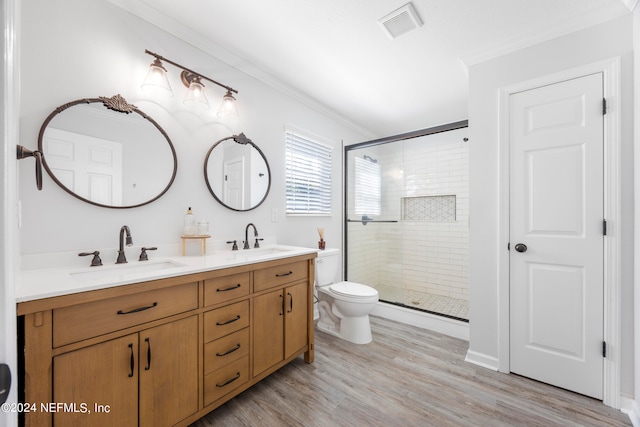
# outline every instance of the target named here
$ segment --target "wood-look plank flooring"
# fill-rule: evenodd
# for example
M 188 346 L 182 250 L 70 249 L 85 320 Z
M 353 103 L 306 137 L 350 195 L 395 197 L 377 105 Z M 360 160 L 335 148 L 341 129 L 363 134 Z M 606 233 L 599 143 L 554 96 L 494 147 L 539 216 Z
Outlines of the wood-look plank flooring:
M 371 316 L 373 342 L 366 345 L 355 345 L 316 330 L 315 363 L 307 364 L 299 358 L 198 421 L 191 427 L 224 426 L 306 426 L 330 427 L 337 426 L 621 426 L 632 425 L 626 415 L 604 405 L 600 401 L 511 374 L 501 374 L 464 361 L 468 342 L 429 331 Z

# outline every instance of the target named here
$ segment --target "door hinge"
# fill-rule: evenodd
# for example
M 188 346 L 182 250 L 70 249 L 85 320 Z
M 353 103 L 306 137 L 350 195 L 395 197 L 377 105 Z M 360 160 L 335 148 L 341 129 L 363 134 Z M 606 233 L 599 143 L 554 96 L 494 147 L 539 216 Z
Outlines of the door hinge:
M 606 358 L 606 343 L 604 340 L 602 343 L 602 357 Z
M 605 115 L 607 114 L 607 105 L 606 98 L 603 98 L 602 103 L 602 114 Z
M 607 234 L 607 220 L 605 220 L 607 219 L 603 220 L 603 235 L 606 236 Z

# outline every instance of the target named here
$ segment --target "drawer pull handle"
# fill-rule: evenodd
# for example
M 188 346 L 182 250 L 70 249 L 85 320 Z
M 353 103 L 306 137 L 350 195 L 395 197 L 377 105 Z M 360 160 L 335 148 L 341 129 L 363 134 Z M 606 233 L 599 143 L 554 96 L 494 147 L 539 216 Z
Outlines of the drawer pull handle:
M 238 343 L 235 347 L 223 353 L 216 353 L 217 358 L 218 357 L 222 357 L 230 354 L 236 351 L 241 348 L 241 345 Z
M 121 310 L 118 310 L 117 313 L 119 315 L 123 315 L 130 314 L 147 310 L 157 306 L 158 304 L 159 303 L 155 302 L 153 304 L 149 306 L 141 307 L 125 312 Z
M 224 322 L 217 322 L 216 324 L 217 326 L 221 326 L 229 324 L 234 322 L 240 319 L 242 317 L 239 315 L 237 315 L 237 317 L 226 321 Z
M 128 346 L 128 347 L 130 350 L 130 372 L 128 376 L 130 378 L 134 376 L 135 361 L 133 348 L 133 344 L 131 342 Z
M 151 351 L 150 340 L 148 337 L 144 339 L 147 344 L 147 365 L 145 368 L 145 370 L 149 370 L 150 369 L 151 361 Z
M 277 277 L 285 277 L 290 275 L 293 274 L 293 271 L 288 271 L 287 273 L 282 273 L 274 275 Z
M 217 382 L 216 387 L 222 388 L 240 378 L 241 375 L 240 372 L 237 372 L 236 376 L 230 379 L 223 383 L 218 383 Z
M 224 292 L 233 290 L 241 287 L 241 284 L 239 283 L 234 286 L 232 286 L 227 288 L 221 289 L 216 289 L 216 292 Z

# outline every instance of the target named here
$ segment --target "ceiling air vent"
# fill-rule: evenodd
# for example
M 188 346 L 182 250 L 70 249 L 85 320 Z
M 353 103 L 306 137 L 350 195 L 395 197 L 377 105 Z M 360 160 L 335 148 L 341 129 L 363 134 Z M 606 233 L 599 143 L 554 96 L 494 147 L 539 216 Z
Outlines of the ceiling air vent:
M 418 28 L 418 27 L 422 26 L 422 22 L 416 12 L 415 9 L 411 3 L 407 3 L 407 4 L 378 20 L 378 22 L 386 33 L 391 39 L 394 39 L 401 35 Z

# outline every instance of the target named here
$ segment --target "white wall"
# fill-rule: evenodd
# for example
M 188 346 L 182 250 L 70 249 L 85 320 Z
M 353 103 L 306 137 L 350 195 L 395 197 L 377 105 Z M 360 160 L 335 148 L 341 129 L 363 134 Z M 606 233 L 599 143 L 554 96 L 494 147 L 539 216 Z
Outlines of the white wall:
M 640 327 L 636 326 L 640 323 L 640 275 L 636 273 L 634 279 L 635 284 L 634 291 L 634 306 L 635 310 L 634 317 L 635 331 L 634 365 L 635 395 L 630 416 L 634 426 L 640 427 Z M 636 149 L 634 152 L 634 165 L 635 203 L 634 224 L 636 224 L 635 230 L 634 250 L 640 250 L 640 228 L 637 224 L 640 224 L 640 150 L 636 148 L 640 146 L 640 120 L 634 120 L 634 141 Z M 636 5 L 633 14 L 634 58 L 634 108 L 640 108 L 640 7 Z M 640 257 L 635 256 L 635 272 L 640 271 Z
M 622 130 L 621 175 L 622 207 L 621 242 L 622 309 L 621 388 L 624 395 L 633 396 L 633 171 L 632 36 L 632 21 L 629 15 L 618 19 L 478 64 L 470 66 L 469 128 L 470 132 L 470 302 L 470 353 L 496 365 L 499 358 L 498 311 L 499 252 L 506 249 L 506 243 L 498 240 L 501 222 L 509 219 L 500 217 L 499 200 L 499 89 L 513 84 L 617 56 L 621 57 L 622 79 L 621 110 Z
M 190 205 L 195 214 L 209 220 L 212 235 L 215 240 L 243 239 L 245 225 L 253 221 L 262 236 L 277 237 L 280 243 L 312 247 L 318 244 L 316 227 L 325 227 L 328 246 L 339 246 L 341 239 L 341 141 L 352 143 L 367 139 L 355 131 L 296 101 L 192 46 L 103 0 L 59 0 L 53 1 L 24 0 L 22 4 L 22 62 L 20 143 L 32 149 L 37 147 L 38 132 L 43 121 L 56 107 L 76 99 L 120 94 L 158 122 L 171 138 L 178 155 L 178 171 L 174 184 L 162 198 L 146 206 L 132 209 L 110 209 L 92 206 L 70 196 L 45 175 L 43 192 L 36 191 L 32 164 L 22 161 L 19 174 L 22 207 L 21 250 L 22 255 L 41 253 L 106 249 L 102 260 L 106 263 L 115 262 L 119 228 L 126 223 L 131 228 L 135 246 L 179 244 L 184 213 Z M 272 182 L 270 194 L 261 206 L 249 212 L 235 212 L 221 206 L 208 192 L 203 177 L 203 162 L 207 151 L 217 140 L 242 132 L 261 147 L 271 166 Z M 334 143 L 334 191 L 332 216 L 309 218 L 284 216 L 284 125 L 292 125 Z M 139 88 L 153 59 L 144 52 L 146 48 L 238 90 L 239 120 L 232 124 L 219 122 L 214 115 L 224 90 L 206 82 L 208 98 L 213 108 L 207 113 L 193 114 L 181 103 L 185 88 L 179 81 L 179 69 L 165 63 L 175 96 L 167 99 L 152 99 Z M 272 222 L 272 209 L 278 209 L 278 222 Z M 146 162 L 153 162 L 153 153 L 149 153 Z

